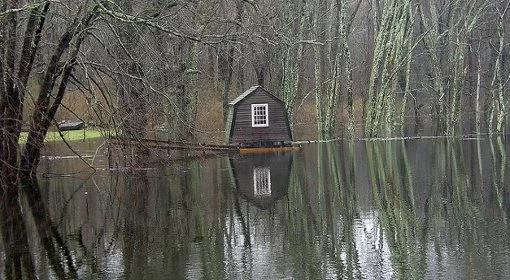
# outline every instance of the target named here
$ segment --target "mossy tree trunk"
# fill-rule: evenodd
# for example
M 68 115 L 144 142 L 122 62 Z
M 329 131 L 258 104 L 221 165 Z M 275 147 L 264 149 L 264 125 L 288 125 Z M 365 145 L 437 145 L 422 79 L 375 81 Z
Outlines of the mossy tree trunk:
M 175 97 L 175 103 L 170 105 L 172 110 L 169 116 L 171 125 L 171 137 L 179 141 L 190 141 L 193 137 L 193 129 L 195 125 L 197 108 L 198 92 L 196 83 L 197 79 L 197 62 L 196 43 L 183 40 L 179 40 L 179 42 L 174 44 L 175 60 L 177 64 L 177 73 L 175 73 L 176 80 Z
M 305 13 L 309 13 L 309 7 L 307 7 L 306 3 L 301 1 L 289 1 L 287 4 L 287 13 L 285 13 L 291 17 L 286 20 L 293 22 L 289 30 L 287 30 L 289 40 L 286 44 L 282 51 L 282 57 L 283 73 L 282 82 L 283 92 L 282 96 L 285 103 L 286 108 L 290 124 L 293 125 L 294 106 L 296 99 L 298 96 L 298 88 L 300 81 L 300 76 L 304 47 L 302 42 L 307 34 L 306 19 Z
M 394 0 L 385 2 L 383 10 L 381 21 L 378 33 L 376 37 L 375 47 L 369 84 L 368 98 L 365 121 L 365 135 L 369 137 L 384 136 L 390 136 L 395 133 L 398 121 L 396 117 L 396 92 L 399 80 L 399 74 L 407 63 L 406 63 L 411 57 L 410 43 L 413 27 L 412 16 L 412 8 L 411 1 L 399 1 Z M 405 75 L 409 75 L 409 72 L 404 71 Z M 404 78 L 407 82 L 409 78 Z
M 508 99 L 504 93 L 504 83 L 502 75 L 504 70 L 503 63 L 503 57 L 505 49 L 505 18 L 510 6 L 510 1 L 507 1 L 503 9 L 498 11 L 498 25 L 497 32 L 499 41 L 497 52 L 497 56 L 494 68 L 493 78 L 491 84 L 491 97 L 489 121 L 489 132 L 503 133 L 505 128 L 508 111 L 507 105 Z
M 476 1 L 469 1 L 461 5 L 453 3 L 444 4 L 442 13 L 438 14 L 436 1 L 428 1 L 426 6 L 419 5 L 419 10 L 424 46 L 428 56 L 434 93 L 433 104 L 433 111 L 437 125 L 438 133 L 451 135 L 459 133 L 461 110 L 467 75 L 467 55 L 470 47 L 469 42 L 473 31 L 484 11 L 488 7 L 488 3 Z M 425 15 L 428 10 L 429 16 Z
M 316 113 L 316 118 L 318 139 L 323 141 L 326 137 L 325 124 L 325 118 L 323 109 L 326 105 L 324 100 L 327 92 L 327 77 L 330 70 L 326 68 L 328 59 L 326 50 L 327 46 L 326 42 L 327 34 L 327 14 L 323 14 L 328 11 L 327 2 L 326 0 L 317 0 L 314 19 L 314 28 L 316 44 L 315 49 L 315 91 Z
M 439 54 L 439 46 L 443 33 L 439 37 L 441 23 L 439 21 L 435 1 L 428 1 L 428 9 L 430 14 L 430 18 L 426 18 L 424 8 L 421 4 L 419 7 L 420 19 L 424 35 L 424 39 L 423 40 L 425 49 L 430 61 L 431 72 L 433 83 L 433 88 L 435 95 L 435 100 L 433 105 L 439 132 L 444 134 L 445 130 L 444 107 L 444 102 L 441 102 L 445 96 L 445 91 L 443 81 L 444 77 Z
M 351 56 L 348 41 L 350 31 L 352 25 L 353 17 L 346 19 L 347 1 L 339 0 L 332 2 L 325 0 L 318 0 L 315 6 L 313 26 L 315 38 L 314 46 L 315 50 L 315 91 L 316 113 L 317 131 L 319 140 L 327 140 L 334 137 L 338 112 L 338 104 L 343 88 L 347 95 L 348 123 L 347 127 L 351 135 L 353 128 L 353 120 L 354 116 L 353 109 L 352 77 Z M 358 1 L 352 14 L 355 15 L 361 2 Z

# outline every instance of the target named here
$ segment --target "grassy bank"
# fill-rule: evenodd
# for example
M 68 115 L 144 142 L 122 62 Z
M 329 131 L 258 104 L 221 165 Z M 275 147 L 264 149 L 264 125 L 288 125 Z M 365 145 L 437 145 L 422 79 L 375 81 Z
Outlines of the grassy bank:
M 63 141 L 62 137 L 66 140 L 72 142 L 70 141 L 90 140 L 97 139 L 102 137 L 101 131 L 99 129 L 91 129 L 67 131 L 61 132 L 62 136 L 60 134 L 58 131 L 51 131 L 46 134 L 45 142 L 56 142 Z M 20 138 L 19 143 L 22 144 L 26 143 L 28 136 L 28 132 L 22 132 Z

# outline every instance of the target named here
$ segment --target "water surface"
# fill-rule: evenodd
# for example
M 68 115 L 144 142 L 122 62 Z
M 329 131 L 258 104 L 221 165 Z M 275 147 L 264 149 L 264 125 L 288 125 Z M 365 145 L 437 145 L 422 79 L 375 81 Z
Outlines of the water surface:
M 450 139 L 371 142 L 340 142 L 304 146 L 300 153 L 250 156 L 219 156 L 163 166 L 151 166 L 134 171 L 108 170 L 105 157 L 94 156 L 96 143 L 85 143 L 77 150 L 99 169 L 94 175 L 82 161 L 69 154 L 65 157 L 44 157 L 41 163 L 39 183 L 22 189 L 18 200 L 3 199 L 1 209 L 0 278 L 8 279 L 20 273 L 24 278 L 137 279 L 471 279 L 506 279 L 510 274 L 510 230 L 508 224 L 509 207 L 507 143 L 504 138 L 455 140 Z M 58 148 L 48 149 L 47 154 L 62 154 Z

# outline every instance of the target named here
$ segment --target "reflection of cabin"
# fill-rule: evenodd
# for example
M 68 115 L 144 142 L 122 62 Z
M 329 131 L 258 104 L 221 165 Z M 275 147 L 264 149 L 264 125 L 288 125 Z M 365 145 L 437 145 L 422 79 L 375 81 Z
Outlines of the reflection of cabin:
M 233 181 L 239 194 L 259 208 L 264 209 L 270 208 L 276 201 L 286 195 L 287 191 L 292 163 L 292 154 L 288 153 L 282 154 L 263 154 L 244 156 L 236 156 L 231 158 L 230 162 L 233 173 Z
M 229 112 L 226 130 L 229 144 L 239 146 L 282 146 L 290 144 L 292 140 L 292 136 L 288 120 L 284 102 L 275 96 L 259 86 L 254 86 L 243 93 L 229 104 Z

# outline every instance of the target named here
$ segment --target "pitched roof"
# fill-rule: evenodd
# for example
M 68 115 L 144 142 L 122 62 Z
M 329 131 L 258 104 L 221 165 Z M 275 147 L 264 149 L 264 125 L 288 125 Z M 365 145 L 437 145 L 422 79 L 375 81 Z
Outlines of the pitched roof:
M 253 86 L 240 95 L 229 103 L 231 105 L 235 105 L 242 100 L 250 95 L 258 89 L 262 89 L 264 92 L 278 100 L 278 101 L 283 102 L 281 99 L 274 95 L 269 92 L 260 86 L 258 85 L 254 86 Z

